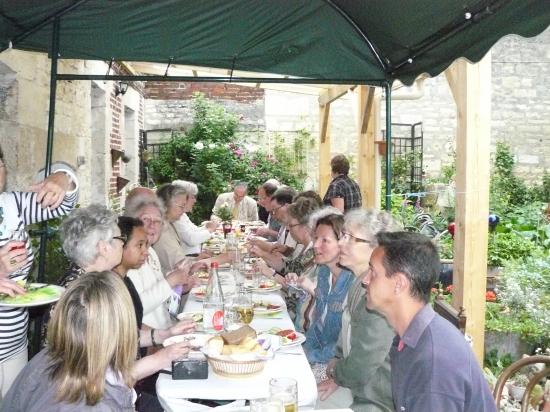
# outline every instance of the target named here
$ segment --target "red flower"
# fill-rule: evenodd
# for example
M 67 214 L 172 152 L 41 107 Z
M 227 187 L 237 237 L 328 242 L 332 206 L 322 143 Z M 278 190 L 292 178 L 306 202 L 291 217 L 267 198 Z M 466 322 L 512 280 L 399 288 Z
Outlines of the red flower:
M 438 291 L 438 289 L 434 287 L 431 288 L 431 293 L 434 294 L 436 294 Z
M 453 293 L 454 285 L 450 284 L 452 285 L 447 286 L 445 290 L 445 292 L 451 294 Z
M 487 291 L 485 297 L 487 302 L 495 302 L 496 300 L 496 294 L 492 291 Z

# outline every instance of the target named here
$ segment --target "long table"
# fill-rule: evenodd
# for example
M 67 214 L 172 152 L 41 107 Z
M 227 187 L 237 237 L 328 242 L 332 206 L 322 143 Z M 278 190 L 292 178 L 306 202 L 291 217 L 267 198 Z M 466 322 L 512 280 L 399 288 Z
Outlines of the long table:
M 248 400 L 269 397 L 269 379 L 276 377 L 292 377 L 298 381 L 298 403 L 300 410 L 313 409 L 317 398 L 317 389 L 315 379 L 301 346 L 275 352 L 273 360 L 268 360 L 263 371 L 253 376 L 230 378 L 217 375 L 209 365 L 209 379 L 201 380 L 172 380 L 171 376 L 166 374 L 160 374 L 156 386 L 158 397 L 166 412 L 204 410 L 205 406 L 197 405 L 195 409 L 186 399 L 225 400 Z M 256 331 L 266 331 L 273 327 L 278 327 L 284 329 L 293 329 L 293 324 L 285 310 L 275 316 L 255 316 L 251 324 Z M 202 303 L 190 296 L 185 305 L 184 310 L 191 312 L 202 311 Z M 260 298 L 272 301 L 283 300 L 279 292 L 255 294 L 254 299 Z

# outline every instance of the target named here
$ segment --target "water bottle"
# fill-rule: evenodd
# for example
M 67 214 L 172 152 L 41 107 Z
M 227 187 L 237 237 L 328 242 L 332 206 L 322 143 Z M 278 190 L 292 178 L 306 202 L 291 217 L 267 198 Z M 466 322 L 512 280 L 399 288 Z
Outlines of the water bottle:
M 210 275 L 203 304 L 203 327 L 205 332 L 212 333 L 222 331 L 224 326 L 224 297 L 220 282 L 218 271 L 218 262 L 211 262 Z

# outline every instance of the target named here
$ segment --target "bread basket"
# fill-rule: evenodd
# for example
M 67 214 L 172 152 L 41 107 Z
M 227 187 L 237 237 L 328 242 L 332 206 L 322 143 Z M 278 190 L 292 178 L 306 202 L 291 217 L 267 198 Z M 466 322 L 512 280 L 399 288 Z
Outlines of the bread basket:
M 234 378 L 251 376 L 260 372 L 264 369 L 265 365 L 267 359 L 260 358 L 247 360 L 238 360 L 222 359 L 210 356 L 207 355 L 207 359 L 214 372 L 220 375 Z

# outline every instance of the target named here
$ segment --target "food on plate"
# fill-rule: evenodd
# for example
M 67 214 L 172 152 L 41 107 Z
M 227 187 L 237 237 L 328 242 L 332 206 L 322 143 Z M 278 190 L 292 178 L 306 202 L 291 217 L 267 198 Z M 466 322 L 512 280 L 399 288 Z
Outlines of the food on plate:
M 200 279 L 207 279 L 209 278 L 209 274 L 208 271 L 202 270 L 195 272 L 195 276 Z
M 6 294 L 0 294 L 0 302 L 7 304 L 27 304 L 39 301 L 46 300 L 54 299 L 60 296 L 60 291 L 53 286 L 51 286 L 40 284 L 21 284 L 26 289 L 26 293 L 22 295 L 18 295 L 11 297 Z
M 275 286 L 275 281 L 267 279 L 268 280 L 262 280 L 259 285 L 258 287 L 262 289 L 267 288 L 271 288 Z
M 191 293 L 196 297 L 199 298 L 204 298 L 204 297 L 206 294 L 206 287 L 197 287 L 199 288 L 194 288 Z
M 199 312 L 182 312 L 177 315 L 177 319 L 180 320 L 184 320 L 189 319 L 194 321 L 195 322 L 201 322 L 203 319 L 203 313 Z
M 295 331 L 291 329 L 285 329 L 276 333 L 276 335 L 287 339 L 291 341 L 295 341 L 297 339 L 297 335 Z
M 253 305 L 255 309 L 256 308 L 264 310 L 276 310 L 281 308 L 281 305 L 278 305 L 267 302 L 259 301 L 254 303 Z

